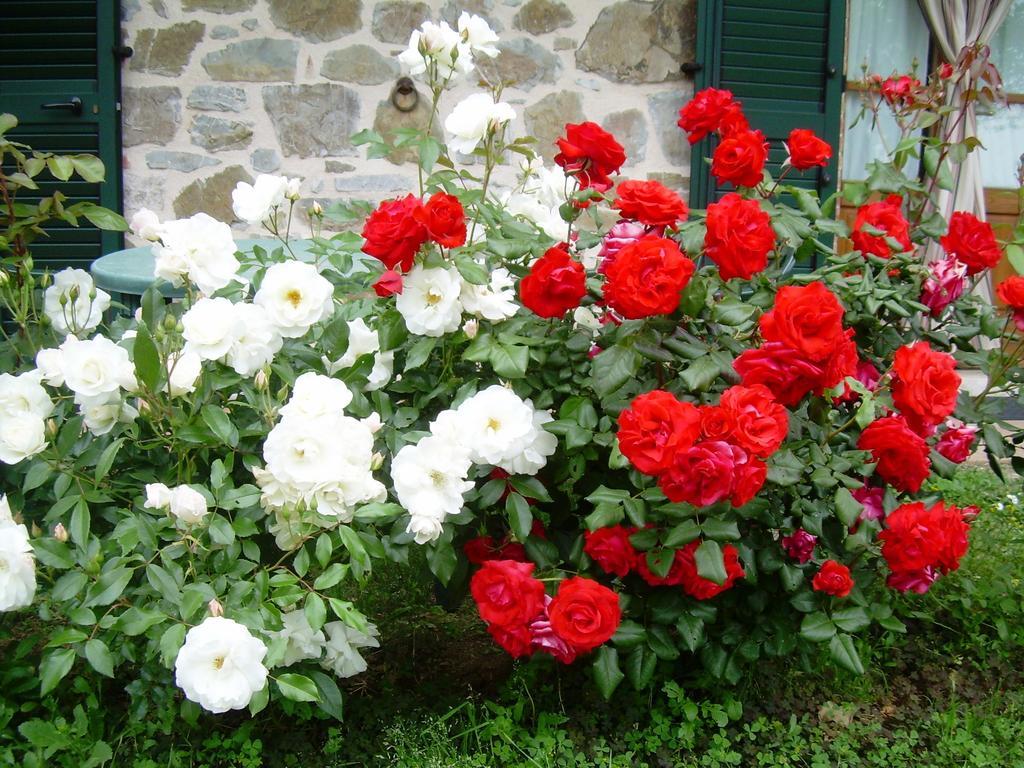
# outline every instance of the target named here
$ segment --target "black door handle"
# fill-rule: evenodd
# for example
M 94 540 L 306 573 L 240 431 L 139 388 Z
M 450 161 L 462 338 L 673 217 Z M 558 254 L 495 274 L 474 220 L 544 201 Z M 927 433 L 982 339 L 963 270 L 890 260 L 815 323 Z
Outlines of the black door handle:
M 687 74 L 694 74 L 702 70 L 703 68 L 699 62 L 684 62 L 680 67 L 680 71 Z
M 80 116 L 83 111 L 83 101 L 76 96 L 65 102 L 45 103 L 40 106 L 45 110 L 65 110 L 70 112 L 76 116 Z

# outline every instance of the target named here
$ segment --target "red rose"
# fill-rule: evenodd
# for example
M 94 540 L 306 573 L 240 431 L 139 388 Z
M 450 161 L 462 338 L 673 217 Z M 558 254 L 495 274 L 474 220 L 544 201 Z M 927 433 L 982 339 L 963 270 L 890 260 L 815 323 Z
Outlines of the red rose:
M 682 583 L 682 575 L 683 563 L 681 550 L 663 549 L 656 553 L 657 559 L 665 558 L 671 555 L 672 563 L 667 573 L 663 576 L 656 575 L 650 568 L 647 553 L 638 554 L 635 566 L 637 572 L 645 582 L 651 586 L 674 586 Z
M 699 575 L 694 554 L 702 542 L 698 540 L 691 542 L 681 551 L 683 564 L 681 584 L 685 593 L 698 600 L 706 600 L 714 597 L 731 588 L 738 579 L 744 578 L 745 574 L 743 569 L 739 562 L 737 549 L 732 544 L 726 544 L 722 549 L 723 556 L 727 577 L 725 581 L 720 585 Z
M 532 655 L 533 651 L 532 643 L 533 639 L 530 629 L 525 624 L 519 625 L 512 625 L 488 624 L 487 630 L 499 645 L 514 658 Z
M 903 103 L 909 103 L 913 101 L 914 93 L 920 89 L 921 85 L 920 81 L 907 75 L 903 75 L 895 78 L 891 77 L 885 80 L 881 86 L 881 92 L 883 97 L 891 104 L 898 107 Z
M 854 248 L 866 255 L 872 254 L 882 258 L 889 258 L 894 250 L 886 238 L 894 239 L 899 245 L 901 253 L 912 249 L 909 233 L 909 224 L 902 214 L 902 197 L 892 194 L 883 201 L 864 205 L 858 211 L 851 236 Z M 866 226 L 879 231 L 883 234 L 871 234 L 864 229 Z
M 575 175 L 580 184 L 581 189 L 590 187 L 602 192 L 611 188 L 612 183 L 608 176 L 620 169 L 626 158 L 623 147 L 615 140 L 614 136 L 592 121 L 579 124 L 569 124 L 565 125 L 566 137 L 555 140 L 560 152 L 554 158 L 555 163 L 564 169 L 567 175 Z
M 848 567 L 833 560 L 827 560 L 812 580 L 812 587 L 817 591 L 840 598 L 848 596 L 855 585 Z
M 771 391 L 763 385 L 737 385 L 727 389 L 721 396 L 720 405 L 731 414 L 733 424 L 732 437 L 734 442 L 754 455 L 765 459 L 776 451 L 788 435 L 788 412 L 775 399 Z
M 487 561 L 499 559 L 499 548 L 491 536 L 479 536 L 465 542 L 463 546 L 463 551 L 471 564 L 480 565 Z
M 998 298 L 1013 309 L 1024 309 L 1024 277 L 1015 275 L 1008 278 L 998 285 L 997 292 Z
M 731 439 L 733 430 L 735 426 L 735 420 L 732 412 L 720 406 L 702 406 L 699 408 L 700 414 L 700 435 L 703 439 L 727 441 Z
M 817 166 L 825 167 L 832 155 L 832 148 L 827 142 L 816 136 L 811 130 L 798 128 L 791 131 L 786 145 L 789 155 L 789 162 L 794 169 L 802 171 Z
M 954 73 L 954 68 L 952 64 L 948 62 L 943 62 L 939 67 L 938 72 L 940 79 L 948 79 L 952 77 Z
M 705 250 L 708 257 L 718 265 L 721 278 L 727 280 L 736 277 L 748 280 L 756 273 L 765 269 L 769 252 L 775 247 L 775 235 L 769 215 L 763 211 L 757 201 L 745 199 L 735 193 L 728 193 L 719 201 L 708 205 L 706 219 Z
M 767 474 L 767 467 L 764 462 L 754 457 L 750 457 L 747 462 L 736 467 L 732 492 L 730 496 L 730 503 L 737 508 L 744 506 L 752 500 L 763 487 Z
M 805 564 L 812 558 L 817 541 L 817 537 L 802 529 L 799 528 L 790 535 L 781 537 L 780 542 L 787 555 L 799 564 Z
M 940 243 L 947 253 L 965 265 L 970 276 L 997 265 L 1001 258 L 1001 250 L 990 224 L 967 212 L 958 211 L 953 213 L 950 219 L 948 232 L 940 239 Z
M 891 572 L 887 580 L 889 586 L 902 591 L 926 592 L 939 574 L 957 569 L 961 558 L 968 549 L 968 527 L 960 509 L 939 502 L 927 509 L 921 501 L 898 506 L 886 519 L 886 528 L 877 537 L 882 543 L 882 552 Z
M 414 216 L 425 228 L 431 240 L 446 248 L 460 247 L 466 243 L 466 220 L 464 210 L 458 198 L 449 194 L 439 192 L 434 194 L 426 204 L 415 211 Z
M 542 318 L 560 318 L 569 310 L 577 307 L 586 293 L 585 272 L 581 264 L 570 257 L 567 245 L 563 243 L 551 248 L 538 260 L 533 264 L 528 274 L 518 283 L 521 303 Z
M 700 413 L 694 405 L 681 401 L 670 393 L 662 390 L 655 390 L 636 397 L 626 409 L 621 412 L 618 421 L 618 437 L 620 452 L 640 471 L 649 475 L 657 475 L 672 466 L 676 452 L 690 448 L 700 435 Z
M 604 288 L 604 300 L 613 309 L 626 318 L 637 319 L 659 314 L 670 314 L 678 308 L 681 292 L 686 286 L 695 270 L 695 264 L 682 253 L 674 241 L 659 237 L 647 237 L 625 247 L 617 254 L 613 263 L 607 267 Z
M 365 240 L 362 251 L 378 259 L 390 269 L 400 268 L 405 273 L 412 268 L 415 256 L 419 249 L 428 238 L 427 230 L 417 219 L 417 212 L 422 206 L 421 201 L 411 194 L 402 199 L 384 200 L 368 218 L 362 231 L 362 235 Z
M 685 220 L 688 214 L 688 207 L 678 194 L 656 181 L 640 181 L 628 180 L 620 183 L 616 188 L 617 199 L 612 203 L 612 207 L 618 209 L 623 218 L 637 221 L 652 227 L 665 227 L 674 225 L 679 221 Z
M 905 418 L 910 427 L 916 431 L 923 432 L 940 423 L 955 410 L 961 379 L 955 371 L 956 361 L 950 354 L 933 350 L 928 342 L 921 341 L 909 346 L 904 346 L 897 350 L 894 357 L 892 391 L 893 403 Z
M 749 130 L 750 126 L 745 116 L 739 103 L 738 102 L 726 107 L 721 116 L 717 130 L 718 134 L 724 138 L 729 137 L 736 133 Z
M 958 464 L 966 460 L 973 452 L 973 448 L 978 428 L 973 426 L 967 426 L 953 419 L 951 424 L 936 443 L 937 452 L 951 462 Z
M 748 386 L 763 384 L 773 393 L 778 402 L 785 406 L 794 407 L 807 393 L 819 388 L 823 373 L 822 368 L 806 359 L 800 352 L 780 342 L 766 342 L 757 348 L 746 350 L 734 360 L 733 367 L 740 376 L 743 384 Z
M 513 541 L 507 541 L 500 546 L 497 559 L 514 561 L 519 562 L 528 562 L 525 547 L 522 543 Z
M 382 298 L 401 293 L 403 285 L 402 275 L 398 272 L 389 269 L 382 273 L 378 279 L 373 285 L 374 290 L 377 295 Z
M 472 577 L 470 587 L 481 617 L 486 622 L 508 628 L 518 625 L 524 625 L 542 609 L 544 600 L 544 584 L 532 576 L 534 564 L 502 560 L 488 560 Z
M 551 625 L 556 633 L 580 653 L 588 651 L 604 643 L 613 636 L 621 621 L 621 612 L 618 595 L 595 581 L 581 577 L 572 577 L 561 582 L 557 593 L 548 607 Z
M 680 111 L 678 126 L 688 133 L 688 140 L 691 145 L 697 143 L 711 133 L 718 131 L 725 116 L 729 112 L 742 114 L 730 91 L 711 88 L 707 88 L 697 92 L 694 96 Z
M 875 462 L 877 475 L 898 490 L 915 493 L 919 490 L 930 471 L 929 449 L 924 439 L 910 428 L 902 416 L 888 416 L 876 420 L 866 427 L 858 439 L 857 449 L 870 451 Z
M 781 342 L 803 354 L 810 361 L 820 363 L 828 360 L 845 337 L 842 325 L 844 310 L 837 298 L 820 282 L 814 282 L 804 286 L 783 286 L 776 295 L 773 309 L 760 317 L 761 332 L 765 340 Z
M 729 181 L 736 186 L 753 187 L 762 181 L 764 168 L 768 155 L 768 143 L 760 130 L 741 130 L 732 132 L 729 136 L 723 139 L 713 152 L 711 171 L 721 185 Z
M 592 559 L 607 573 L 616 575 L 623 578 L 634 568 L 638 555 L 636 550 L 630 542 L 629 538 L 635 529 L 630 529 L 620 525 L 603 527 L 595 531 L 584 531 L 585 542 L 583 551 Z
M 824 389 L 836 387 L 849 376 L 856 376 L 860 362 L 856 345 L 852 338 L 854 334 L 853 329 L 846 329 L 841 340 L 837 344 L 832 354 L 825 362 L 821 381 L 818 390 L 818 394 L 822 394 Z
M 659 477 L 659 486 L 671 502 L 684 502 L 697 506 L 708 506 L 730 498 L 734 489 L 734 480 L 739 468 L 750 459 L 743 449 L 722 441 L 702 441 L 690 448 L 677 453 L 675 463 Z

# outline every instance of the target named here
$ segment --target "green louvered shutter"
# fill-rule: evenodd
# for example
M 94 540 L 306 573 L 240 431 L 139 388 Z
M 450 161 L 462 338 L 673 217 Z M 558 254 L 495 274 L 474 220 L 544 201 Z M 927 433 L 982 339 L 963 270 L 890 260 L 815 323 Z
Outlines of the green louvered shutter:
M 0 0 L 0 112 L 11 112 L 19 118 L 19 127 L 8 136 L 40 150 L 64 153 L 89 153 L 99 156 L 106 166 L 106 182 L 94 185 L 79 180 L 60 182 L 47 175 L 39 178 L 41 190 L 34 198 L 27 190 L 18 195 L 20 201 L 31 202 L 58 189 L 66 194 L 70 202 L 91 201 L 115 210 L 121 210 L 121 183 L 118 105 L 119 98 L 116 8 L 120 3 L 105 0 Z M 51 225 L 48 237 L 38 237 L 31 247 L 37 268 L 84 267 L 103 254 L 124 247 L 120 233 L 102 232 L 83 221 L 79 229 L 62 222 Z M 81 101 L 81 111 L 57 108 L 44 109 L 44 105 L 66 104 L 77 98 Z
M 762 130 L 771 143 L 768 170 L 777 178 L 787 153 L 782 143 L 793 128 L 809 128 L 831 144 L 835 154 L 826 168 L 787 175 L 787 183 L 819 191 L 823 198 L 836 190 L 841 108 L 846 0 L 700 0 L 698 19 L 698 71 L 695 84 L 697 89 L 711 86 L 730 90 L 742 103 L 751 127 Z M 691 207 L 702 208 L 732 189 L 731 185 L 719 188 L 703 158 L 711 155 L 714 140 L 709 138 L 694 147 L 691 171 Z

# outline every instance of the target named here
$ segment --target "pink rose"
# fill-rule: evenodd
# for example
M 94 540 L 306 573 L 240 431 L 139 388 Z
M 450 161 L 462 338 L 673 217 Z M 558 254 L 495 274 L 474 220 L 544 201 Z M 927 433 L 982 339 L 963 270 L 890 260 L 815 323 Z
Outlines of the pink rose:
M 883 505 L 884 492 L 884 488 L 865 485 L 860 488 L 853 491 L 851 495 L 864 506 L 859 519 L 866 520 L 882 520 L 885 516 Z
M 740 472 L 740 468 L 750 459 L 744 450 L 723 441 L 703 441 L 677 454 L 674 466 L 661 475 L 658 483 L 666 496 L 673 502 L 684 502 L 699 506 L 708 506 L 729 498 L 733 492 L 734 480 Z
M 882 375 L 875 366 L 869 361 L 859 358 L 854 376 L 857 381 L 870 391 L 875 391 Z M 833 400 L 835 404 L 846 402 L 856 401 L 860 399 L 860 393 L 846 385 L 844 392 Z
M 535 617 L 528 625 L 531 639 L 531 645 L 533 649 L 548 653 L 564 664 L 570 664 L 575 660 L 576 652 L 566 641 L 555 632 L 551 624 L 548 609 L 553 597 L 546 595 L 542 612 Z
M 887 585 L 891 588 L 902 592 L 913 591 L 919 594 L 925 594 L 940 574 L 934 566 L 928 566 L 919 570 L 892 572 L 887 578 Z
M 798 563 L 803 564 L 809 561 L 812 557 L 817 541 L 817 537 L 802 529 L 797 529 L 794 533 L 788 536 L 782 537 L 781 544 L 789 557 Z
M 963 264 L 954 257 L 952 256 L 933 262 L 929 265 L 930 275 L 923 283 L 920 301 L 931 309 L 932 316 L 938 316 L 950 304 L 962 296 L 966 287 L 967 266 Z
M 648 231 L 646 226 L 638 222 L 624 220 L 615 224 L 603 238 L 601 248 L 598 256 L 600 260 L 598 271 L 605 275 L 607 269 L 614 261 L 615 257 L 621 249 L 644 237 Z M 660 236 L 661 231 L 654 233 Z
M 947 428 L 938 441 L 935 446 L 938 453 L 953 463 L 959 464 L 966 460 L 973 452 L 973 445 L 979 428 L 966 425 L 954 419 L 949 419 L 947 423 Z

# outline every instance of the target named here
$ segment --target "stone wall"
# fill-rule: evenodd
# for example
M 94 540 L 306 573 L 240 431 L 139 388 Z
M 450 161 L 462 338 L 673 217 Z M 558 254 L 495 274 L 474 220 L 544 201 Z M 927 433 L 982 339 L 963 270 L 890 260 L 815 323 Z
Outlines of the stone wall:
M 269 171 L 303 178 L 302 195 L 325 202 L 352 197 L 375 200 L 412 190 L 416 167 L 400 156 L 370 160 L 348 140 L 352 133 L 369 127 L 385 132 L 423 119 L 423 108 L 404 114 L 391 105 L 390 93 L 401 72 L 396 58 L 414 28 L 427 18 L 455 20 L 462 9 L 484 15 L 501 37 L 500 54 L 487 73 L 513 83 L 503 95 L 518 111 L 514 132 L 535 134 L 550 160 L 552 142 L 567 121 L 596 120 L 614 133 L 628 150 L 624 175 L 656 178 L 671 186 L 685 189 L 690 149 L 675 122 L 678 109 L 692 92 L 692 81 L 679 72 L 679 63 L 693 59 L 696 0 L 431 0 L 123 0 L 123 40 L 135 50 L 123 68 L 123 117 L 125 212 L 129 215 L 145 205 L 165 217 L 185 217 L 202 209 L 221 220 L 231 221 L 230 191 L 238 181 Z M 447 96 L 441 112 L 446 113 L 472 86 L 464 85 Z

